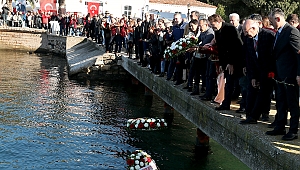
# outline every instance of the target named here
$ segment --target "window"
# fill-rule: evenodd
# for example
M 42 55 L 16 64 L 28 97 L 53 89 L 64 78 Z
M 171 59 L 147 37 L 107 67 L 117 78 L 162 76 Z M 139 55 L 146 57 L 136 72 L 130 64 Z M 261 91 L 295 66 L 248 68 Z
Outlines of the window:
M 124 13 L 127 17 L 130 16 L 131 16 L 132 8 L 132 6 L 130 6 L 126 5 L 125 7 L 124 5 Z

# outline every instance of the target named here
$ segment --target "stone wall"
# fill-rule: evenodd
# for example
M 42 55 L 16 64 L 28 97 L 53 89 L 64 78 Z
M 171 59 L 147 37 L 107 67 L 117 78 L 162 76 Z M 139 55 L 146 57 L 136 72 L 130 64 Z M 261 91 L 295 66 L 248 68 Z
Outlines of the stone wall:
M 60 36 L 52 35 L 48 33 L 44 30 L 38 29 L 22 28 L 16 27 L 6 27 L 8 28 L 0 27 L 0 49 L 9 49 L 21 51 L 34 52 L 51 52 L 62 55 L 66 55 L 66 49 L 70 48 L 75 45 L 83 41 L 86 41 L 84 37 L 65 37 Z

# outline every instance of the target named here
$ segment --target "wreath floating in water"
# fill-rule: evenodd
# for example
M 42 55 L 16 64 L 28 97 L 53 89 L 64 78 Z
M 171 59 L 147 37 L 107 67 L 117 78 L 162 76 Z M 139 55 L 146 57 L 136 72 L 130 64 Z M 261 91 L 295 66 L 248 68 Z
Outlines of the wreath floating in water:
M 137 150 L 133 152 L 128 156 L 127 161 L 128 169 L 131 170 L 156 170 L 158 169 L 156 165 L 154 160 L 152 159 L 150 155 L 145 152 L 141 150 Z
M 157 130 L 168 127 L 167 126 L 167 122 L 163 119 L 153 118 L 139 118 L 135 119 L 129 119 L 127 122 L 127 128 L 131 130 Z

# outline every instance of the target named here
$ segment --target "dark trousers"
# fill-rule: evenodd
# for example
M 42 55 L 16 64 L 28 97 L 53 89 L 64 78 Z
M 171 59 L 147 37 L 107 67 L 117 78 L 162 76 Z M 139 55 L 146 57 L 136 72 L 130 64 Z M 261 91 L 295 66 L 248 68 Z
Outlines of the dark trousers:
M 169 64 L 167 74 L 167 79 L 171 79 L 174 73 L 175 68 L 177 59 L 175 56 L 175 58 L 171 58 Z
M 216 81 L 217 75 L 216 70 L 216 66 L 215 62 L 214 62 L 210 60 L 207 61 L 206 74 L 206 88 L 205 97 L 210 98 L 212 98 L 213 93 L 214 95 L 216 85 L 217 83 L 217 79 Z
M 115 52 L 119 52 L 120 54 L 122 46 L 122 41 L 123 37 L 119 34 L 115 36 L 116 43 L 115 48 Z
M 290 84 L 294 84 L 294 86 L 282 84 L 283 83 L 277 83 L 277 89 L 276 93 L 277 97 L 276 98 L 277 112 L 278 116 L 277 123 L 275 130 L 284 130 L 287 122 L 287 117 L 288 109 L 290 112 L 290 127 L 289 132 L 297 134 L 296 133 L 298 132 L 299 118 L 299 87 L 296 82 L 296 81 L 295 77 L 294 79 L 288 79 L 284 82 L 286 82 Z
M 266 77 L 262 80 L 259 81 L 260 85 L 260 87 L 254 88 L 252 85 L 248 87 L 250 96 L 252 97 L 252 101 L 248 107 L 251 107 L 250 116 L 255 119 L 258 120 L 263 113 L 267 112 L 268 107 L 269 108 L 271 100 L 270 96 L 272 92 L 272 82 L 273 80 Z
M 239 80 L 240 89 L 241 89 L 242 98 L 240 102 L 240 109 L 246 109 L 247 105 L 247 100 L 248 88 L 250 84 L 248 83 L 250 82 L 248 77 L 246 76 L 242 76 Z
M 138 50 L 140 61 L 140 63 L 143 65 L 141 66 L 146 66 L 146 61 L 144 59 L 144 54 L 143 41 L 139 41 L 138 44 Z
M 183 75 L 184 63 L 185 59 L 184 56 L 181 55 L 177 57 L 179 59 L 177 59 L 175 68 L 176 68 L 175 72 L 176 78 L 177 83 L 179 83 L 183 82 Z

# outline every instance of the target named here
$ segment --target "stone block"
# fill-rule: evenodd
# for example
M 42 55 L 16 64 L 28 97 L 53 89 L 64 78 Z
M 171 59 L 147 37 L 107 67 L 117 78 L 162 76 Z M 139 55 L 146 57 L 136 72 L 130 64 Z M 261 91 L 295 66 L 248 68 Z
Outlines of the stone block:
M 105 71 L 110 70 L 110 67 L 112 66 L 108 65 L 101 65 L 100 69 L 101 67 L 101 71 Z

